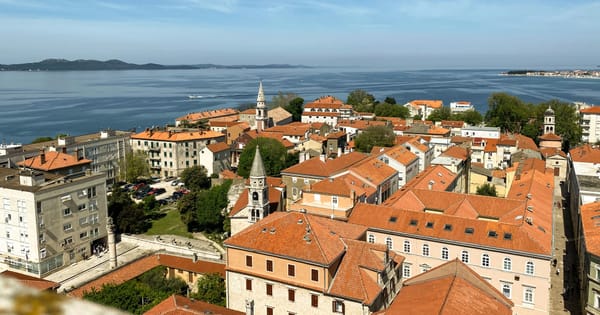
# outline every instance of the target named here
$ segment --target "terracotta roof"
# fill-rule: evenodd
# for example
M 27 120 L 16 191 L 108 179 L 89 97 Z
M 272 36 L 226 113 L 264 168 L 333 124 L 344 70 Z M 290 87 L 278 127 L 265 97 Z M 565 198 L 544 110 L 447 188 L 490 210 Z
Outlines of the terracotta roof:
M 230 116 L 232 117 L 226 117 L 214 119 L 209 120 L 209 123 L 208 123 L 210 127 L 229 127 L 240 123 L 241 122 L 237 121 L 237 117 Z
M 337 131 L 339 132 L 332 132 L 328 134 L 327 134 L 326 138 L 329 139 L 335 139 L 339 138 L 346 137 L 346 133 L 342 131 Z
M 143 314 L 146 315 L 203 315 L 209 314 L 216 315 L 243 315 L 246 313 L 233 310 L 227 308 L 202 301 L 194 300 L 178 295 L 172 295 L 167 298 Z
M 225 264 L 221 263 L 198 260 L 195 262 L 190 258 L 183 257 L 171 255 L 161 254 L 157 254 L 158 259 L 158 263 L 163 266 L 179 269 L 196 273 L 203 274 L 218 273 L 221 277 L 225 278 Z
M 283 121 L 292 117 L 292 114 L 280 106 L 275 108 L 268 110 L 268 117 L 272 118 L 275 123 Z
M 42 164 L 42 154 L 25 160 L 17 163 L 19 164 L 17 165 L 29 168 L 44 171 L 53 171 L 92 163 L 92 161 L 84 158 L 78 160 L 76 156 L 56 151 L 50 151 L 43 153 L 44 157 Z
M 431 189 L 437 191 L 446 191 L 450 188 L 451 184 L 455 182 L 457 176 L 458 175 L 451 171 L 447 168 L 441 165 L 432 165 L 419 174 L 408 182 L 405 186 L 405 188 L 428 189 L 431 183 Z M 393 202 L 394 195 L 385 203 L 389 202 Z
M 397 145 L 391 148 L 377 147 L 373 147 L 371 154 L 379 157 L 383 155 L 387 155 L 389 157 L 406 166 L 418 159 L 418 157 L 408 149 L 401 145 Z
M 585 250 L 590 253 L 596 256 L 600 256 L 600 202 L 597 201 L 592 203 L 584 204 L 581 207 L 581 219 L 583 228 L 583 232 L 585 240 Z
M 454 158 L 464 161 L 468 159 L 469 158 L 467 149 L 460 146 L 451 146 L 445 151 L 441 153 L 441 156 L 453 157 Z
M 586 144 L 581 146 L 574 148 L 569 151 L 569 155 L 574 162 L 600 163 L 600 147 L 595 147 L 589 144 Z
M 260 252 L 264 254 L 273 254 L 306 261 L 321 265 L 328 266 L 339 258 L 345 252 L 345 246 L 341 238 L 359 239 L 365 235 L 366 227 L 302 213 L 292 212 L 275 212 L 228 239 L 224 242 L 225 246 L 245 249 Z
M 385 310 L 375 313 L 377 315 L 408 314 L 441 315 L 470 314 L 477 315 L 502 314 L 510 315 L 514 304 L 484 279 L 459 260 L 455 259 L 405 281 L 401 290 L 389 307 Z
M 339 121 L 338 122 L 338 126 L 341 127 L 351 128 L 355 128 L 359 130 L 364 130 L 372 126 L 385 126 L 388 124 L 384 121 L 362 120 L 341 120 Z
M 580 110 L 580 113 L 589 114 L 600 114 L 600 106 L 594 106 L 590 107 L 583 109 Z
M 328 139 L 324 137 L 317 134 L 310 134 L 309 139 L 312 140 L 319 142 L 323 142 L 327 140 Z
M 418 149 L 416 150 L 420 151 L 424 153 L 426 152 L 431 148 L 426 145 L 420 142 L 419 139 L 422 139 L 422 137 L 417 137 L 419 136 L 413 138 L 413 139 L 406 142 L 409 145 L 413 148 Z
M 413 100 L 409 102 L 410 105 L 416 108 L 420 107 L 421 106 L 426 106 L 430 108 L 434 108 L 435 109 L 440 108 L 444 105 L 442 100 Z
M 351 197 L 351 189 L 344 179 L 342 175 L 340 177 L 324 179 L 310 186 L 306 191 L 311 193 L 315 193 L 331 195 L 338 196 Z
M 501 134 L 499 139 L 497 139 L 497 145 L 506 146 L 517 146 L 517 139 L 506 134 Z
M 338 112 L 326 112 L 308 111 L 304 111 L 302 114 L 302 116 L 315 116 L 332 117 L 336 117 L 342 115 Z
M 367 305 L 371 305 L 382 292 L 383 287 L 378 281 L 378 274 L 383 273 L 386 268 L 386 263 L 385 258 L 387 253 L 389 260 L 396 262 L 396 269 L 403 263 L 404 257 L 388 250 L 384 244 L 374 244 L 356 240 L 348 239 L 342 239 L 346 247 L 346 252 L 334 277 L 328 292 L 331 295 L 359 301 Z
M 461 128 L 465 126 L 465 122 L 463 121 L 444 120 L 441 121 L 441 126 L 444 127 L 457 128 Z
M 275 126 L 264 130 L 265 133 L 274 132 L 279 132 L 284 135 L 291 136 L 298 136 L 303 137 L 311 129 L 310 124 L 304 123 L 295 122 L 290 124 Z
M 452 136 L 454 137 L 451 137 L 451 142 L 456 144 L 465 143 L 471 143 L 472 139 L 471 137 L 456 136 Z
M 295 174 L 298 175 L 303 175 L 321 177 L 329 177 L 349 168 L 356 163 L 365 159 L 366 155 L 355 151 L 348 154 L 343 155 L 334 159 L 328 159 L 322 162 L 319 157 L 315 157 L 290 167 L 281 171 L 282 174 L 291 175 Z
M 544 158 L 550 157 L 553 156 L 558 155 L 564 158 L 567 158 L 567 155 L 561 150 L 557 148 L 544 148 L 540 149 L 540 152 Z
M 375 186 L 381 185 L 385 181 L 394 176 L 398 173 L 395 169 L 386 164 L 375 156 L 371 157 L 363 160 L 350 167 L 350 173 L 369 182 L 370 183 Z
M 148 130 L 131 136 L 131 139 L 147 140 L 160 141 L 170 141 L 174 142 L 183 141 L 210 139 L 224 137 L 226 136 L 223 133 L 215 131 L 207 130 L 209 131 L 188 131 L 182 132 L 160 131 L 154 131 Z
M 304 108 L 342 108 L 343 105 L 345 105 L 342 101 L 332 96 L 324 96 L 319 98 L 312 102 L 305 104 Z
M 228 170 L 224 170 L 220 173 L 220 177 L 224 179 L 241 179 L 242 177 L 233 172 L 234 171 Z
M 538 139 L 542 140 L 553 141 L 559 141 L 563 139 L 559 136 L 553 133 L 547 133 L 549 134 L 545 134 L 538 137 Z
M 60 283 L 55 282 L 43 279 L 34 277 L 16 272 L 5 270 L 7 271 L 0 272 L 0 276 L 2 276 L 18 280 L 22 284 L 29 287 L 39 290 L 53 290 L 59 287 Z
M 251 108 L 244 110 L 239 114 L 251 115 L 255 115 L 256 113 L 256 109 L 254 108 Z
M 210 144 L 206 146 L 208 150 L 209 150 L 214 153 L 225 151 L 230 149 L 230 146 L 228 145 L 224 142 L 218 142 L 216 143 Z
M 535 151 L 539 151 L 539 147 L 535 144 L 534 140 L 526 136 L 519 134 L 515 134 L 513 135 L 517 142 L 517 147 L 522 150 L 527 149 Z
M 192 122 L 203 119 L 209 119 L 219 117 L 234 115 L 238 114 L 238 110 L 230 108 L 226 108 L 224 109 L 220 109 L 201 112 L 191 113 L 185 115 L 180 117 L 176 118 L 176 121 L 180 121 L 185 120 Z

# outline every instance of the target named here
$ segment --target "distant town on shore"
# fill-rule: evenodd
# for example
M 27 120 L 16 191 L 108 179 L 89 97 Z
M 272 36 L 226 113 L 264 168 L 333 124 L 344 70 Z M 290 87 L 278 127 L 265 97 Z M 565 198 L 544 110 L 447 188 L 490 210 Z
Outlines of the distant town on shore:
M 600 70 L 509 70 L 511 71 L 502 72 L 501 75 L 518 76 L 524 76 L 547 77 L 551 77 L 574 78 L 587 78 L 600 79 Z

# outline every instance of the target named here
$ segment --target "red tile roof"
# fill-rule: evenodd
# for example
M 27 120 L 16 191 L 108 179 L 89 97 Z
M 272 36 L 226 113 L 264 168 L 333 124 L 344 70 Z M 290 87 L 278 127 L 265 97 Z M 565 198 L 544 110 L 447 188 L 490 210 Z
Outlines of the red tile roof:
M 204 315 L 208 314 L 217 315 L 243 315 L 246 313 L 233 310 L 220 306 L 201 301 L 191 299 L 178 295 L 172 295 L 143 314 L 146 315 Z
M 418 108 L 421 106 L 426 106 L 430 108 L 434 108 L 435 109 L 440 108 L 444 105 L 442 100 L 414 100 L 409 102 L 410 105 L 416 108 Z
M 600 106 L 594 106 L 590 107 L 583 109 L 580 110 L 580 113 L 589 114 L 600 114 Z
M 232 217 L 238 213 L 248 205 L 248 190 L 247 188 L 243 190 L 238 199 L 232 208 L 229 213 L 229 217 Z M 268 188 L 269 192 L 269 204 L 274 205 L 283 202 L 281 198 L 281 193 L 282 192 L 271 186 Z
M 207 130 L 209 131 L 194 131 L 192 132 L 188 131 L 182 132 L 160 131 L 156 131 L 148 130 L 131 136 L 131 139 L 142 140 L 164 141 L 168 141 L 177 142 L 182 141 L 201 140 L 225 137 L 223 133 L 215 131 Z
M 325 177 L 329 177 L 349 168 L 353 165 L 366 158 L 365 154 L 354 151 L 348 154 L 343 155 L 334 159 L 328 159 L 322 162 L 319 157 L 315 157 L 290 167 L 281 171 L 282 174 L 291 175 Z
M 7 271 L 0 272 L 0 276 L 2 276 L 15 279 L 25 286 L 40 290 L 53 290 L 59 287 L 60 283 L 55 282 L 43 279 L 34 277 L 16 272 L 5 270 Z
M 336 261 L 345 250 L 345 246 L 341 238 L 358 239 L 364 237 L 366 227 L 302 213 L 292 212 L 275 212 L 226 240 L 224 243 L 226 247 L 238 248 L 260 252 L 268 255 L 272 254 L 305 261 L 327 266 Z
M 401 290 L 392 303 L 386 310 L 375 313 L 377 315 L 408 314 L 439 315 L 454 315 L 458 314 L 487 315 L 495 314 L 504 315 L 510 315 L 514 304 L 501 293 L 480 276 L 459 260 L 455 259 L 405 281 Z
M 596 256 L 600 256 L 600 203 L 599 201 L 591 203 L 581 205 L 581 218 L 583 229 L 583 233 L 585 240 L 585 250 L 590 253 Z
M 55 151 L 51 151 L 43 153 L 44 157 L 42 162 L 42 158 L 41 154 L 37 156 L 27 159 L 18 163 L 18 165 L 29 168 L 44 171 L 53 171 L 77 166 L 82 165 L 91 164 L 93 161 L 83 158 L 77 160 L 77 156 Z
M 375 186 L 381 185 L 387 180 L 394 176 L 398 173 L 395 169 L 386 164 L 375 156 L 372 156 L 361 161 L 350 167 L 350 173 L 370 183 Z
M 205 274 L 216 273 L 220 274 L 224 278 L 225 276 L 225 264 L 221 263 L 198 260 L 195 262 L 190 258 L 183 257 L 171 255 L 161 254 L 157 254 L 158 259 L 158 263 L 163 266 L 179 269 L 196 273 L 201 274 Z
M 387 155 L 389 157 L 406 166 L 418 159 L 418 157 L 413 153 L 405 147 L 401 145 L 397 145 L 390 148 L 377 147 L 373 147 L 371 154 L 378 157 L 383 155 Z M 421 145 L 419 142 L 419 148 Z
M 527 149 L 535 151 L 539 151 L 539 147 L 535 144 L 534 140 L 526 136 L 519 134 L 514 134 L 513 136 L 517 141 L 517 147 L 522 150 Z
M 441 153 L 441 156 L 446 156 L 455 158 L 464 161 L 468 159 L 469 158 L 468 151 L 467 149 L 460 146 L 451 146 L 445 151 Z
M 312 102 L 305 104 L 304 108 L 330 108 L 337 109 L 342 108 L 343 105 L 345 105 L 342 101 L 332 96 L 324 96 L 319 98 Z
M 451 171 L 447 168 L 441 165 L 432 165 L 420 173 L 406 184 L 404 188 L 428 189 L 431 183 L 431 189 L 437 191 L 446 191 L 450 188 L 451 184 L 455 182 L 457 176 L 458 175 Z M 386 202 L 392 202 L 393 196 Z
M 238 114 L 238 110 L 230 108 L 223 109 L 213 110 L 208 111 L 192 113 L 187 114 L 183 116 L 176 118 L 176 121 L 186 120 L 190 122 L 194 122 L 203 119 L 208 119 L 227 116 L 234 115 Z
M 587 144 L 574 148 L 569 151 L 569 155 L 574 162 L 595 163 L 600 163 L 600 147 L 595 146 L 588 144 Z
M 567 158 L 567 155 L 561 150 L 557 148 L 544 148 L 540 149 L 540 152 L 544 158 L 546 158 L 557 155 L 563 157 L 563 158 Z
M 375 126 L 386 126 L 387 122 L 383 121 L 363 120 L 341 120 L 339 121 L 338 122 L 338 126 L 344 128 L 355 128 L 359 130 L 365 130 L 370 127 Z
M 465 122 L 463 121 L 444 120 L 441 121 L 441 126 L 444 127 L 457 128 L 461 128 L 465 126 Z
M 230 149 L 230 146 L 228 145 L 224 142 L 218 142 L 216 143 L 210 144 L 206 146 L 208 150 L 209 150 L 214 153 L 225 151 Z
M 559 141 L 563 139 L 559 136 L 553 133 L 547 133 L 549 134 L 545 134 L 538 137 L 538 139 L 542 140 L 551 141 Z

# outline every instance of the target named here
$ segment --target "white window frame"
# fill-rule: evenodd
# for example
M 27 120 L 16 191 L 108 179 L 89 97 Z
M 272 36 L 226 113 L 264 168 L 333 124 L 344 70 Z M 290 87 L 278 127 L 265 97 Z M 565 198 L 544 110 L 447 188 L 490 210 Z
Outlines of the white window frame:
M 512 262 L 511 258 L 507 257 L 506 256 L 503 260 L 503 270 L 508 271 L 512 271 Z
M 469 254 L 469 252 L 465 250 L 464 250 L 462 251 L 461 252 L 461 261 L 466 264 L 469 263 L 470 259 Z
M 428 244 L 423 244 L 422 247 L 422 255 L 427 257 L 430 256 L 430 248 Z
M 410 253 L 411 251 L 411 245 L 409 240 L 405 240 L 403 243 L 403 251 L 406 253 Z
M 535 298 L 535 287 L 529 286 L 523 286 L 523 303 L 528 304 L 534 304 Z
M 525 273 L 528 275 L 534 275 L 535 271 L 535 266 L 533 261 L 527 261 L 525 267 Z
M 375 243 L 375 236 L 373 234 L 369 234 L 367 238 L 368 243 Z
M 505 282 L 501 282 L 501 291 L 503 295 L 509 299 L 513 298 L 512 297 L 512 287 L 511 283 Z M 506 293 L 505 291 L 506 288 Z
M 490 257 L 487 253 L 483 253 L 485 254 L 482 254 L 481 262 L 481 266 L 484 267 L 490 267 Z
M 386 240 L 385 240 L 387 248 L 390 250 L 394 249 L 393 248 L 393 241 L 391 237 L 386 237 Z
M 441 250 L 441 258 L 444 260 L 448 260 L 449 258 L 449 249 L 447 247 L 443 247 Z
M 403 278 L 410 278 L 411 274 L 411 265 L 406 263 L 404 263 L 402 269 L 402 274 Z

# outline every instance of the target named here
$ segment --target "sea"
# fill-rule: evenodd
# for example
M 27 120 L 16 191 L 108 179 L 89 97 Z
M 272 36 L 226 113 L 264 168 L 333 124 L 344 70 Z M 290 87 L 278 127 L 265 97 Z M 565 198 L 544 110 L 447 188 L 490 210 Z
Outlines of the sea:
M 414 99 L 440 99 L 447 105 L 453 101 L 470 101 L 483 115 L 487 110 L 487 99 L 493 92 L 504 92 L 517 96 L 527 102 L 538 103 L 554 99 L 600 105 L 600 80 L 551 77 L 500 76 L 501 70 L 413 70 L 409 71 L 352 67 L 314 67 L 310 68 L 276 69 L 219 69 L 173 70 L 93 71 L 29 72 L 0 72 L 0 143 L 29 143 L 37 137 L 47 136 L 54 137 L 59 134 L 78 135 L 92 133 L 109 128 L 119 130 L 142 130 L 149 127 L 173 124 L 175 119 L 187 113 L 242 105 L 256 102 L 259 81 L 262 80 L 267 101 L 279 92 L 293 92 L 309 101 L 325 95 L 332 95 L 346 101 L 348 93 L 356 89 L 364 89 L 381 101 L 387 96 L 394 97 L 400 105 Z M 198 95 L 194 100 L 187 95 Z

